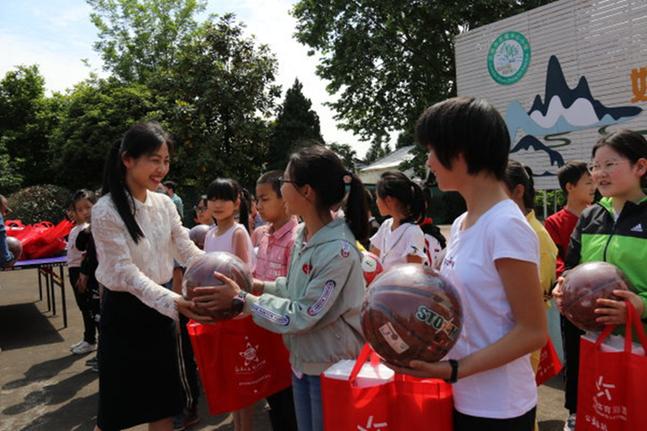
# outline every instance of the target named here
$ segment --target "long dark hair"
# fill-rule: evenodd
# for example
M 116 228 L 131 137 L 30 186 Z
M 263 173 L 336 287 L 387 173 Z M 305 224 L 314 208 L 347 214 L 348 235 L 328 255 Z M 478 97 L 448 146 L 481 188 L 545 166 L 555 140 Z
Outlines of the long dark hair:
M 125 181 L 126 169 L 122 159 L 126 155 L 136 159 L 145 155 L 151 155 L 165 143 L 170 153 L 172 149 L 172 140 L 157 122 L 147 122 L 132 126 L 124 135 L 122 139 L 114 142 L 105 164 L 102 191 L 102 195 L 109 193 L 111 198 L 133 241 L 137 243 L 144 235 L 135 218 L 135 207 L 134 200 Z
M 239 211 L 239 222 L 244 225 L 247 231 L 249 232 L 249 206 L 248 199 L 245 195 L 243 189 L 237 181 L 229 178 L 218 178 L 210 183 L 207 189 L 207 199 L 212 200 L 216 199 L 235 202 L 236 200 L 240 200 Z
M 534 188 L 534 183 L 532 169 L 515 160 L 509 160 L 506 168 L 505 175 L 503 180 L 509 190 L 512 191 L 516 186 L 520 184 L 524 186 L 523 202 L 527 211 L 533 210 L 535 206 L 535 198 L 536 192 Z
M 314 145 L 302 149 L 291 155 L 289 162 L 289 171 L 290 177 L 297 186 L 301 187 L 307 184 L 315 190 L 317 198 L 316 203 L 317 209 L 321 212 L 329 211 L 341 203 L 348 192 L 344 209 L 346 222 L 357 240 L 361 241 L 368 236 L 368 207 L 365 190 L 362 182 L 356 175 L 346 169 L 337 155 L 328 148 L 318 145 Z
M 377 195 L 382 199 L 390 196 L 399 202 L 401 211 L 405 214 L 405 218 L 400 223 L 410 222 L 415 224 L 420 223 L 424 216 L 426 207 L 425 202 L 425 198 L 421 187 L 410 179 L 404 173 L 397 171 L 387 171 L 382 174 L 376 186 Z

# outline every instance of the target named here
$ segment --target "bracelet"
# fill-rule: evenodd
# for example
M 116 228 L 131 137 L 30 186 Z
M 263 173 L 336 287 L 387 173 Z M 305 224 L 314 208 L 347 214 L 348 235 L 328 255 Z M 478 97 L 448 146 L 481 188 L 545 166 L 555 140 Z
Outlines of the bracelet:
M 458 361 L 454 359 L 449 359 L 448 362 L 451 367 L 451 373 L 450 378 L 445 380 L 448 383 L 452 384 L 457 382 L 458 378 Z

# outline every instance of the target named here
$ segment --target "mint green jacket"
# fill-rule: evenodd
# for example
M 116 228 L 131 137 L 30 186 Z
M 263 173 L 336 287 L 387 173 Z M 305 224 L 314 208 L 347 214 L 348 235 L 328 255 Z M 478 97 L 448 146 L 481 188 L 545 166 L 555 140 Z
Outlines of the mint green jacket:
M 304 244 L 305 226 L 299 227 L 291 256 L 287 277 L 278 277 L 275 282 L 265 282 L 263 295 L 257 296 L 248 295 L 244 311 L 251 313 L 256 324 L 273 332 L 283 334 L 284 341 L 290 353 L 290 362 L 295 371 L 311 375 L 319 375 L 327 368 L 341 359 L 355 359 L 364 342 L 360 322 L 360 311 L 365 289 L 365 284 L 361 267 L 361 255 L 355 246 L 355 238 L 343 219 L 335 219 L 317 232 L 308 243 Z

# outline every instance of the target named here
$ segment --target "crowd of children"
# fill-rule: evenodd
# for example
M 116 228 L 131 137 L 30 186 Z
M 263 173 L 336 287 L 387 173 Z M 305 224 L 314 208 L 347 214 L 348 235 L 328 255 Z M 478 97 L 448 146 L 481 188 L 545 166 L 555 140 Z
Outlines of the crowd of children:
M 647 168 L 647 143 L 642 135 L 625 129 L 603 137 L 593 148 L 591 163 L 568 161 L 557 174 L 567 199 L 565 207 L 541 223 L 534 214 L 535 198 L 532 170 L 509 158 L 510 137 L 500 113 L 484 100 L 459 96 L 431 106 L 420 116 L 416 132 L 418 143 L 428 151 L 427 165 L 442 191 L 457 191 L 464 199 L 468 210 L 454 221 L 447 241 L 427 217 L 428 207 L 423 189 L 401 172 L 386 172 L 375 186 L 375 203 L 383 222 L 370 233 L 369 196 L 359 178 L 344 167 L 338 156 L 323 146 L 311 146 L 293 153 L 284 171 L 268 171 L 258 179 L 253 198 L 232 178 L 215 178 L 193 208 L 193 222 L 210 226 L 203 244 L 194 245 L 182 223 L 176 202 L 156 191 L 168 173 L 173 147 L 168 134 L 156 123 L 135 124 L 113 147 L 107 161 L 101 198 L 83 189 L 74 194 L 70 210 L 76 224 L 68 238 L 68 271 L 84 326 L 83 340 L 71 347 L 73 354 L 86 354 L 98 349 L 97 361 L 89 364 L 99 372 L 99 408 L 97 429 L 106 431 L 148 422 L 151 430 L 186 429 L 197 421 L 198 379 L 186 328 L 189 319 L 208 324 L 212 321 L 200 311 L 225 309 L 237 300 L 244 310 L 237 324 L 260 326 L 275 343 L 288 349 L 293 385 L 266 398 L 273 430 L 323 430 L 320 373 L 339 360 L 355 358 L 364 342 L 360 321 L 360 308 L 366 288 L 362 273 L 360 243 L 368 244 L 386 271 L 406 262 L 434 266 L 456 287 L 462 301 L 464 321 L 461 336 L 445 360 L 437 363 L 414 362 L 396 371 L 417 376 L 441 378 L 453 383 L 454 430 L 532 430 L 536 425 L 537 391 L 534 377 L 547 334 L 547 312 L 553 295 L 561 311 L 563 273 L 583 262 L 602 260 L 615 264 L 627 274 L 635 291 L 616 292 L 621 301 L 600 300 L 598 321 L 614 325 L 626 321 L 625 298 L 645 318 L 647 295 L 647 198 L 643 190 Z M 222 250 L 236 255 L 254 272 L 254 291 L 245 293 L 234 281 L 217 273 L 224 286 L 196 288 L 194 300 L 183 299 L 177 286 L 183 270 L 197 255 Z M 567 430 L 574 430 L 576 421 L 580 330 L 563 317 L 561 322 L 565 359 Z M 233 413 L 236 431 L 251 431 L 253 405 Z M 593 206 L 596 187 L 603 198 Z

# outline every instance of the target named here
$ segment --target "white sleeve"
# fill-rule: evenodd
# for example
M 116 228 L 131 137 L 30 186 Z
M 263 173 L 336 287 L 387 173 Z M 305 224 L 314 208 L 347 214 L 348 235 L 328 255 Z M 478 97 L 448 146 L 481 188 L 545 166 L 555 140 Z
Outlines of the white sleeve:
M 418 225 L 413 225 L 413 224 L 409 227 L 407 227 L 403 241 L 406 244 L 405 253 L 406 256 L 411 255 L 418 256 L 422 258 L 426 261 L 427 257 L 425 253 L 425 242 L 424 233 Z
M 92 223 L 91 228 L 97 252 L 98 266 L 96 273 L 97 280 L 109 290 L 127 292 L 133 295 L 146 305 L 173 319 L 178 321 L 178 313 L 176 308 L 175 301 L 180 295 L 159 285 L 149 278 L 134 264 L 132 260 L 127 238 L 129 234 L 122 221 L 117 219 L 119 215 L 106 206 L 96 205 L 92 211 Z
M 488 226 L 488 240 L 493 261 L 500 259 L 507 258 L 535 263 L 539 265 L 539 248 L 537 236 L 527 222 L 520 217 L 502 215 Z
M 197 247 L 189 237 L 187 229 L 183 227 L 180 216 L 174 203 L 170 200 L 164 200 L 166 209 L 169 213 L 171 224 L 171 237 L 174 250 L 173 251 L 174 256 L 179 263 L 184 267 L 188 267 L 192 259 L 205 253 Z
M 387 224 L 389 219 L 383 221 L 378 230 L 370 239 L 370 243 L 372 247 L 378 248 L 382 254 L 385 250 L 381 249 L 384 247 L 384 238 L 385 232 L 388 228 Z

